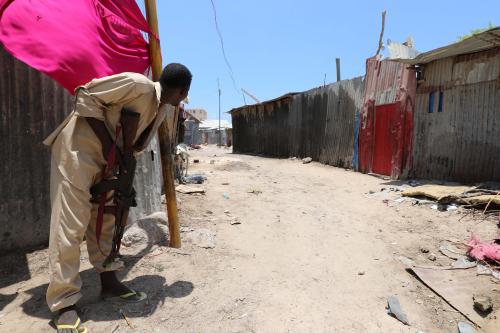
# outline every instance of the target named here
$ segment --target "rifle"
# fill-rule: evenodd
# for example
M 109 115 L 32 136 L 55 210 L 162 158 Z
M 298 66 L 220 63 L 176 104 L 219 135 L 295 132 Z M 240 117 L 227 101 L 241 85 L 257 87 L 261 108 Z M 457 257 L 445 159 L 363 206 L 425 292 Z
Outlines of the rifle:
M 140 114 L 124 108 L 121 112 L 120 123 L 116 130 L 116 140 L 112 140 L 107 130 L 103 133 L 103 123 L 98 120 L 91 118 L 87 119 L 94 132 L 100 140 L 103 146 L 103 154 L 106 154 L 107 165 L 103 171 L 103 180 L 91 187 L 92 201 L 99 203 L 96 226 L 96 237 L 99 249 L 101 250 L 99 244 L 103 221 L 103 215 L 107 213 L 115 215 L 115 225 L 111 251 L 103 263 L 103 267 L 110 265 L 115 261 L 119 253 L 121 242 L 128 218 L 129 208 L 136 206 L 135 195 L 136 193 L 133 187 L 133 181 L 135 173 L 136 164 L 136 160 L 134 156 L 134 141 L 137 131 Z M 105 206 L 107 195 L 109 191 L 113 191 L 113 198 L 114 206 Z M 116 142 L 121 132 L 123 141 L 122 152 L 120 153 L 116 146 Z M 110 138 L 112 143 L 111 147 L 109 147 Z

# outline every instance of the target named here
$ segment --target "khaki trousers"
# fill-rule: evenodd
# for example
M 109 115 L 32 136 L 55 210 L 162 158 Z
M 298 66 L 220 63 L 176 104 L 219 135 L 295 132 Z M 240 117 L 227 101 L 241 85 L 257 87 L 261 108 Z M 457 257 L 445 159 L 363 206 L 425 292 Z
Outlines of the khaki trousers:
M 49 267 L 50 271 L 49 284 L 46 296 L 47 304 L 52 312 L 75 304 L 81 297 L 80 291 L 82 283 L 79 273 L 80 263 L 80 246 L 85 236 L 90 262 L 98 272 L 104 271 L 103 264 L 106 256 L 110 253 L 114 227 L 114 215 L 105 214 L 100 241 L 100 247 L 104 255 L 100 252 L 96 239 L 95 231 L 96 225 L 97 205 L 90 202 L 90 187 L 99 180 L 105 162 L 102 156 L 100 143 L 85 119 L 75 116 L 58 136 L 52 147 L 51 171 L 50 182 L 51 214 L 49 248 Z

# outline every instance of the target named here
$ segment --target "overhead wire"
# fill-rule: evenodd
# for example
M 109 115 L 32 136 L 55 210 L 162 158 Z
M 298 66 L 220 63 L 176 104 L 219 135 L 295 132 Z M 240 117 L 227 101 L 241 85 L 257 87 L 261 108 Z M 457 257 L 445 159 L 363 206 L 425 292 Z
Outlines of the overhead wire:
M 243 100 L 245 105 L 246 105 L 246 101 L 244 95 L 237 87 L 236 81 L 235 79 L 233 70 L 231 65 L 226 54 L 224 45 L 224 41 L 218 22 L 217 15 L 217 11 L 213 0 L 210 0 L 212 6 L 215 26 L 218 36 L 220 41 L 221 49 L 225 63 L 228 69 L 230 77 L 231 78 L 233 87 L 238 94 L 242 93 Z

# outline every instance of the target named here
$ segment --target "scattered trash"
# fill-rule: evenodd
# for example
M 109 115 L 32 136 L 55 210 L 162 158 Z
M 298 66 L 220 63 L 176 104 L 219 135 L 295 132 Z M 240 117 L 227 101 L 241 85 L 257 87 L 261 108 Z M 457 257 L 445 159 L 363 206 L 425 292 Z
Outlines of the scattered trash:
M 240 220 L 237 218 L 234 219 L 230 221 L 230 225 L 237 225 L 241 224 Z
M 489 259 L 495 261 L 500 261 L 500 245 L 494 242 L 490 243 L 481 242 L 479 236 L 472 234 L 470 239 L 468 243 L 469 248 L 467 252 L 471 257 L 478 260 L 482 260 Z
M 248 193 L 258 195 L 262 193 L 262 191 L 258 189 L 251 189 L 246 192 Z
M 303 164 L 307 164 L 312 162 L 312 158 L 311 157 L 307 157 L 302 159 Z
M 228 185 L 231 183 L 227 182 L 223 182 L 223 183 L 220 184 L 222 185 Z
M 477 267 L 477 275 L 490 275 L 494 277 L 495 279 L 500 280 L 500 271 L 494 270 L 486 265 L 478 264 Z
M 229 210 L 225 210 L 224 213 L 226 214 L 230 214 L 230 211 Z
M 458 210 L 458 206 L 456 204 L 452 204 L 450 205 L 445 209 L 448 211 L 453 211 Z
M 474 308 L 481 313 L 485 314 L 491 312 L 491 311 L 493 307 L 492 297 L 481 294 L 474 294 L 473 297 L 474 304 Z
M 465 322 L 461 321 L 459 322 L 458 323 L 458 329 L 460 333 L 475 333 L 476 331 L 473 326 Z
M 457 260 L 466 256 L 466 255 L 465 251 L 462 251 L 450 244 L 445 244 L 440 246 L 439 251 L 444 255 L 449 258 Z
M 408 180 L 408 184 L 413 187 L 415 187 L 419 185 L 420 184 L 419 182 L 414 180 L 410 180 L 409 182 Z
M 199 159 L 195 159 L 194 158 L 193 163 L 198 163 L 201 161 Z
M 408 268 L 412 268 L 411 267 L 415 266 L 415 261 L 414 261 L 407 257 L 401 256 L 396 259 Z
M 488 189 L 477 186 L 471 187 L 472 186 L 442 185 L 436 185 L 432 184 L 430 185 L 423 185 L 408 189 L 403 192 L 403 196 L 416 197 L 423 197 L 430 198 L 444 205 L 448 205 L 452 203 L 467 205 L 482 205 L 495 204 L 500 205 L 500 198 L 498 189 Z
M 438 205 L 436 204 L 434 204 L 429 207 L 434 210 L 438 210 Z
M 185 185 L 179 185 L 177 186 L 176 187 L 176 191 L 181 193 L 188 194 L 201 193 L 205 193 L 205 189 L 204 188 L 191 186 Z
M 388 299 L 388 314 L 394 317 L 406 325 L 410 325 L 409 324 L 406 314 L 403 311 L 399 302 L 399 301 L 396 296 L 390 296 Z
M 435 254 L 433 253 L 431 253 L 428 257 L 429 260 L 432 261 L 436 261 L 437 258 Z
M 465 257 L 461 257 L 454 262 L 453 261 L 452 268 L 457 269 L 467 269 L 475 267 L 477 264 L 476 262 L 472 261 Z
M 194 229 L 189 227 L 183 226 L 180 227 L 180 232 L 183 233 L 194 231 Z
M 361 275 L 365 275 L 365 272 L 364 271 L 360 271 L 359 273 L 358 271 L 358 275 L 363 276 Z
M 195 245 L 201 248 L 210 249 L 215 247 L 215 237 L 216 237 L 215 233 L 207 229 L 198 229 L 193 231 L 192 231 L 187 234 L 187 239 L 188 239 Z
M 467 269 L 430 269 L 423 267 L 412 267 L 407 269 L 412 275 L 416 277 L 434 292 L 442 298 L 455 310 L 461 313 L 468 320 L 479 326 L 483 326 L 488 322 L 488 318 L 482 316 L 475 311 L 471 297 L 474 293 L 481 294 L 491 294 L 491 289 L 494 284 L 489 278 L 483 277 L 478 277 L 475 270 Z
M 203 183 L 206 179 L 204 176 L 196 174 L 197 175 L 192 175 L 183 177 L 182 180 L 184 183 L 189 184 L 203 184 Z
M 224 193 L 223 196 L 225 199 L 229 200 L 230 198 L 228 194 L 226 193 Z
M 424 247 L 420 247 L 420 251 L 423 253 L 429 253 L 430 251 L 428 248 Z
M 407 198 L 401 197 L 399 198 L 398 198 L 395 200 L 394 201 L 398 203 L 401 203 L 407 200 L 405 199 Z

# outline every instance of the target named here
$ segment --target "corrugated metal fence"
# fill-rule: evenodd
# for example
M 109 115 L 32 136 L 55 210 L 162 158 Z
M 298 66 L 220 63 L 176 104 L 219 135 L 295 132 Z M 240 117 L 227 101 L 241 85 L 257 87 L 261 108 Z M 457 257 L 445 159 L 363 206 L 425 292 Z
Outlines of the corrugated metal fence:
M 267 102 L 263 104 L 247 106 L 233 110 L 232 113 L 233 137 L 234 145 L 233 150 L 236 152 L 263 155 L 275 157 L 286 157 L 290 156 L 290 142 L 289 113 L 291 98 L 290 94 L 279 99 Z
M 240 153 L 247 153 L 278 157 L 308 157 L 326 164 L 343 167 L 356 167 L 357 140 L 355 140 L 356 124 L 362 106 L 364 89 L 364 82 L 362 76 L 351 80 L 345 80 L 298 94 L 288 94 L 275 100 L 232 110 L 234 151 Z
M 447 58 L 426 64 L 423 68 L 423 83 L 418 86 L 416 108 L 414 119 L 414 173 L 416 177 L 423 178 L 452 180 L 466 182 L 488 181 L 489 180 L 500 181 L 500 76 L 500 48 L 478 53 Z
M 43 139 L 50 134 L 71 110 L 73 103 L 72 96 L 46 76 L 16 60 L 0 47 L 0 66 L 1 70 L 0 81 L 0 150 L 2 154 L 2 163 L 0 163 L 0 180 L 2 195 L 0 202 L 0 250 L 5 251 L 16 248 L 41 245 L 47 242 L 49 231 L 50 206 L 49 189 L 50 150 L 42 144 Z
M 289 121 L 291 134 L 290 151 L 291 156 L 308 157 L 325 164 L 348 168 L 356 168 L 356 160 L 357 142 L 355 138 L 356 120 L 361 112 L 364 90 L 364 82 L 362 76 L 349 80 L 345 80 L 295 95 L 292 100 Z
M 0 47 L 0 149 L 2 160 L 0 164 L 0 188 L 2 192 L 0 203 L 0 251 L 5 252 L 16 249 L 31 249 L 48 243 L 50 214 L 49 180 L 50 176 L 50 149 L 42 144 L 43 140 L 60 124 L 73 107 L 73 97 L 51 79 L 12 57 Z M 161 172 L 158 140 L 155 138 L 138 160 L 138 163 L 134 185 L 138 194 L 138 207 L 131 209 L 131 220 L 162 209 L 161 204 Z

